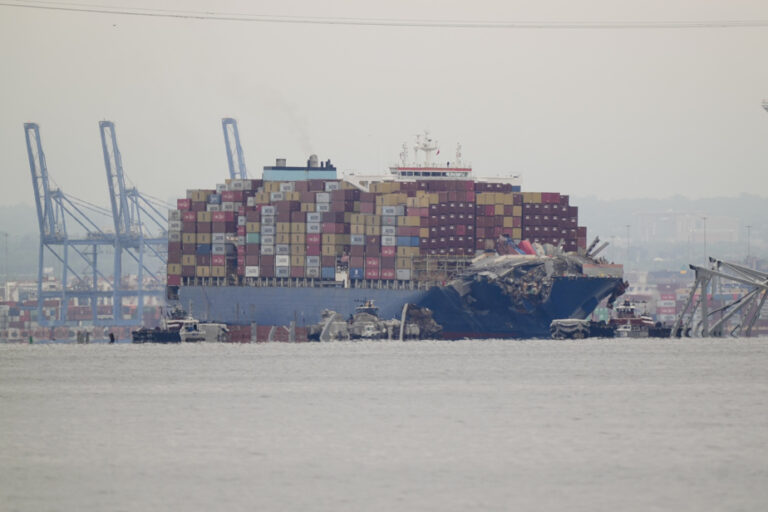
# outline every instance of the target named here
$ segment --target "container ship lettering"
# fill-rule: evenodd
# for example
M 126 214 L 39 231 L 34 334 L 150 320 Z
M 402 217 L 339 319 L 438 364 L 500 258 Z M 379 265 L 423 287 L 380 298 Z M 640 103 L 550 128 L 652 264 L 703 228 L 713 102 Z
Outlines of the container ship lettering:
M 578 208 L 569 204 L 569 196 L 556 193 L 522 192 L 518 178 L 475 179 L 471 166 L 462 162 L 459 146 L 454 160 L 441 164 L 432 163 L 433 152 L 440 156 L 435 142 L 426 135 L 417 139 L 412 163 L 408 161 L 408 149 L 405 145 L 399 162 L 386 177 L 347 175 L 340 179 L 331 161 L 320 162 L 313 154 L 304 166 L 290 167 L 280 158 L 274 166 L 264 167 L 262 179 L 229 180 L 209 190 L 189 190 L 169 214 L 167 285 L 168 300 L 179 304 L 196 318 L 236 325 L 315 325 L 327 309 L 348 317 L 363 301 L 374 301 L 381 318 L 400 318 L 405 304 L 430 309 L 443 338 L 516 338 L 549 337 L 550 322 L 559 318 L 586 318 L 604 298 L 614 299 L 624 291 L 622 267 L 594 257 L 587 249 L 586 228 L 578 226 Z

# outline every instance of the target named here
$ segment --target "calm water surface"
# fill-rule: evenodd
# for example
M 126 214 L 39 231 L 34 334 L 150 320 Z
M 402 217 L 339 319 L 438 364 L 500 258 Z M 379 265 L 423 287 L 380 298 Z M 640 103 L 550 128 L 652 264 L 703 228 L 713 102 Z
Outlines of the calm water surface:
M 761 511 L 768 509 L 768 338 L 745 340 L 684 340 L 495 341 L 151 346 L 117 345 L 0 345 L 0 511 L 300 510 L 511 510 L 596 511 L 708 510 Z

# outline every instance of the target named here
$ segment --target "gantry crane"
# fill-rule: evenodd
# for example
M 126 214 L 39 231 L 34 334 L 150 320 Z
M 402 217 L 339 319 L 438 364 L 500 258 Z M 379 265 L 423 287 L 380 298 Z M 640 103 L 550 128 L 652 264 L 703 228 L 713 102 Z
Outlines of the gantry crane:
M 115 285 L 113 289 L 113 315 L 116 320 L 120 317 L 124 297 L 137 297 L 137 313 L 139 320 L 143 319 L 143 309 L 146 296 L 163 297 L 164 279 L 148 268 L 145 262 L 145 255 L 154 256 L 162 263 L 163 268 L 167 263 L 167 217 L 160 209 L 164 204 L 160 201 L 140 193 L 135 187 L 126 187 L 121 155 L 118 146 L 114 123 L 110 121 L 101 121 L 99 125 L 106 173 L 115 232 L 114 243 L 114 267 Z M 123 285 L 123 267 L 122 260 L 123 252 L 127 254 L 137 263 L 137 289 L 126 289 Z M 145 288 L 144 277 L 145 272 L 150 276 L 152 284 L 149 289 Z
M 222 118 L 222 126 L 227 154 L 230 178 L 233 179 L 247 179 L 247 174 L 242 147 L 240 141 L 238 128 L 236 119 L 231 118 Z
M 105 222 L 109 214 L 108 210 L 65 194 L 60 188 L 52 188 L 40 137 L 39 126 L 35 123 L 24 123 L 24 129 L 40 233 L 38 268 L 37 319 L 39 326 L 53 327 L 67 324 L 69 299 L 88 300 L 91 310 L 93 323 L 97 323 L 97 307 L 100 301 L 108 299 L 112 292 L 98 290 L 98 278 L 106 282 L 110 281 L 99 268 L 97 255 L 100 247 L 112 246 L 115 242 L 114 235 L 102 230 L 92 216 L 101 216 Z M 60 267 L 60 285 L 55 289 L 44 289 L 44 271 L 46 255 L 52 255 Z M 60 313 L 58 318 L 48 319 L 44 313 L 45 299 L 60 299 Z M 79 262 L 84 262 L 88 270 L 89 280 L 82 277 L 73 267 L 70 255 L 77 257 Z M 73 223 L 79 235 L 69 234 L 67 224 L 68 220 Z M 70 273 L 76 280 L 76 286 L 70 286 Z

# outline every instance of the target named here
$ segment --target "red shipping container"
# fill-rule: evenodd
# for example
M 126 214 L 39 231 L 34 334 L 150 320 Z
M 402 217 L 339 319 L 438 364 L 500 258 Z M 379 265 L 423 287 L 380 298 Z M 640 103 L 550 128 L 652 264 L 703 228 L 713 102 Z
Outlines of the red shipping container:
M 291 277 L 294 278 L 301 278 L 305 277 L 305 267 L 301 266 L 292 266 L 291 269 Z
M 392 257 L 396 255 L 396 247 L 394 246 L 385 246 L 381 248 L 381 256 L 384 257 Z
M 319 244 L 308 244 L 306 247 L 306 254 L 309 256 L 319 256 L 322 254 L 321 245 Z
M 177 199 L 177 209 L 180 210 L 184 211 L 185 210 L 189 210 L 191 206 L 191 200 L 189 199 Z
M 366 257 L 365 260 L 365 265 L 367 269 L 369 267 L 378 269 L 380 264 L 380 259 L 377 257 Z
M 216 266 L 224 266 L 226 263 L 226 256 L 224 255 L 212 255 L 211 260 L 211 265 Z
M 320 244 L 321 242 L 321 234 L 307 234 L 306 237 L 306 242 L 308 246 L 311 244 Z
M 222 191 L 221 196 L 222 202 L 242 202 L 244 196 L 243 191 Z
M 379 270 L 378 268 L 366 268 L 364 273 L 365 277 L 365 279 L 379 279 L 380 275 Z
M 274 265 L 265 265 L 263 262 L 263 258 L 259 269 L 260 277 L 275 277 L 275 269 Z
M 183 222 L 196 222 L 197 220 L 197 212 L 189 211 L 183 211 L 181 217 Z
M 395 279 L 396 273 L 395 269 L 381 269 L 380 276 L 381 279 L 388 279 L 390 280 Z
M 246 227 L 244 226 L 238 226 L 237 229 L 237 235 L 240 236 L 246 236 Z
M 363 268 L 365 259 L 363 257 L 359 256 L 350 256 L 349 262 L 349 266 L 353 268 Z
M 181 276 L 179 275 L 168 275 L 167 278 L 167 285 L 172 286 L 180 286 L 181 284 Z
M 257 244 L 248 244 L 244 246 L 240 245 L 236 246 L 237 253 L 238 255 L 242 255 L 246 254 L 246 247 L 249 252 L 253 250 L 258 251 L 259 249 L 259 245 Z

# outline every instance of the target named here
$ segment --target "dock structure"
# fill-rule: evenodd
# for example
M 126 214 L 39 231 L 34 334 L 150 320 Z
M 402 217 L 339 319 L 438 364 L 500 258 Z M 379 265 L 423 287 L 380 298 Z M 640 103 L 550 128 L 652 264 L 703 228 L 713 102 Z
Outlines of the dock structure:
M 672 335 L 677 337 L 686 336 L 714 337 L 733 336 L 751 336 L 753 328 L 759 317 L 768 296 L 768 274 L 737 264 L 709 258 L 710 268 L 693 265 L 689 266 L 695 273 L 695 280 L 688 297 L 672 328 Z M 712 285 L 715 280 L 740 284 L 746 286 L 748 291 L 738 296 L 724 305 L 710 311 L 708 299 Z

